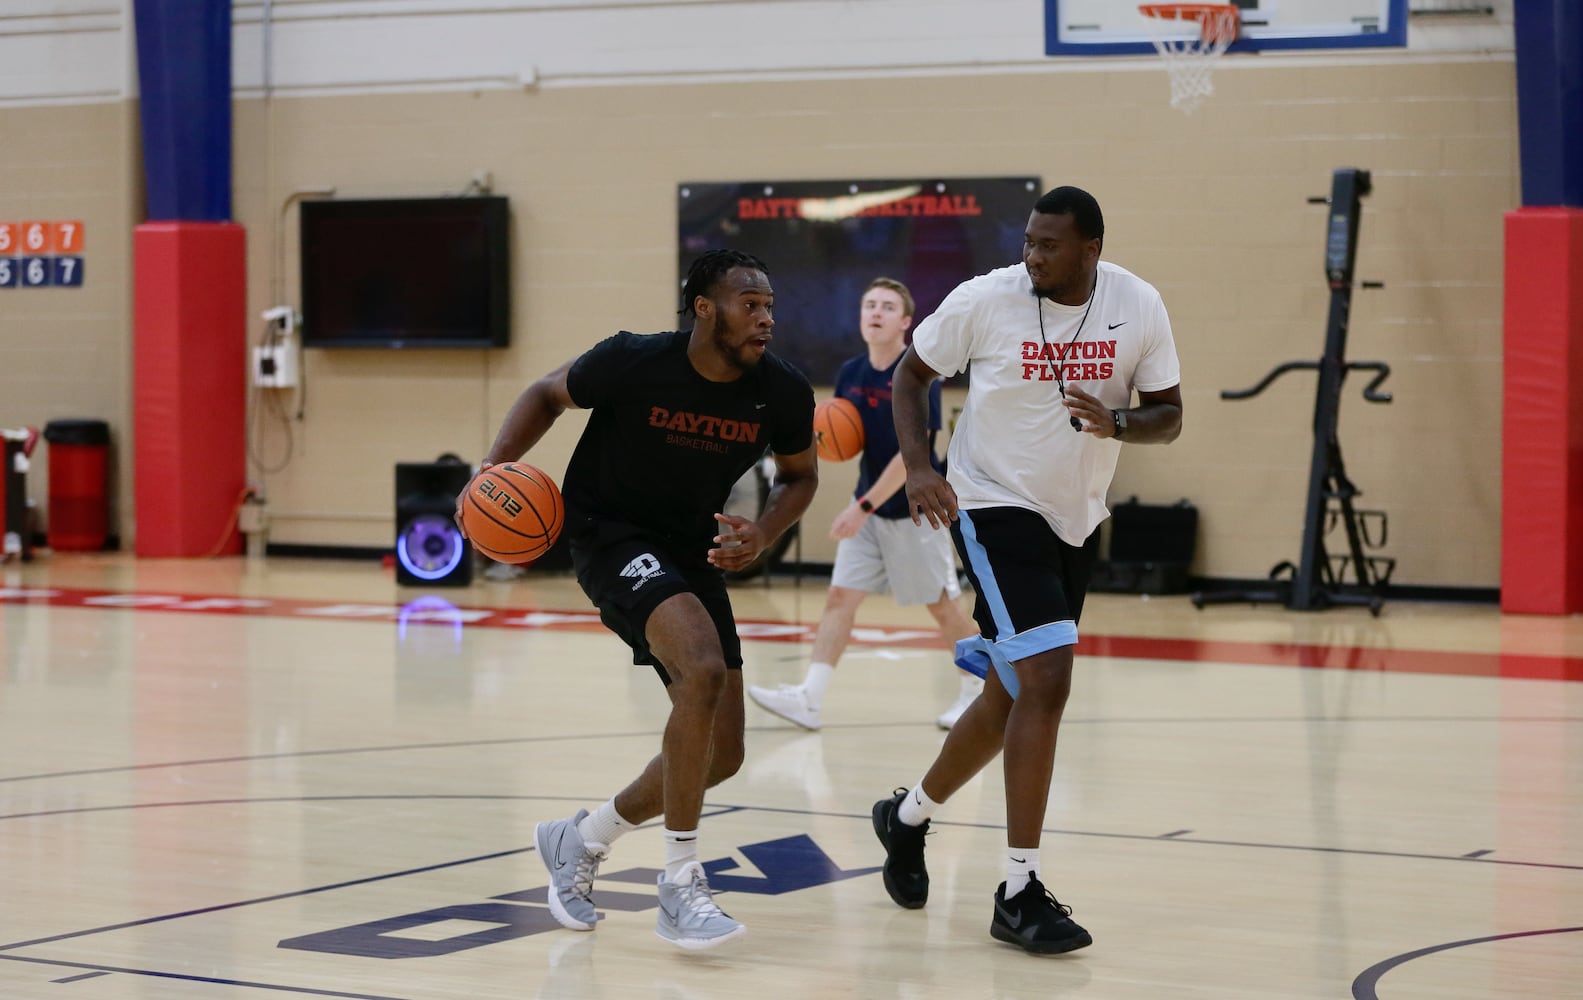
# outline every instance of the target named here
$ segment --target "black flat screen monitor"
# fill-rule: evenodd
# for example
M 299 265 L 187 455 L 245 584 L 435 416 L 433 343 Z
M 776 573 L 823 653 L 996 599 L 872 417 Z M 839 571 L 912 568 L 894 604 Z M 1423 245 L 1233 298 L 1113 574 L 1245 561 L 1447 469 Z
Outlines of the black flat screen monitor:
M 507 197 L 452 197 L 448 198 L 308 201 L 301 204 L 302 339 L 305 347 L 464 348 L 507 347 L 509 340 L 510 316 Z

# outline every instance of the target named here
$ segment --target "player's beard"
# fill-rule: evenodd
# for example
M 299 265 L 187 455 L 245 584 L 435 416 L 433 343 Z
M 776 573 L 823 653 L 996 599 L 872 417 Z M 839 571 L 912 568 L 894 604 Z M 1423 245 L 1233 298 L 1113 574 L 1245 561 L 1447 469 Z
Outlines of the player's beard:
M 745 373 L 755 368 L 761 359 L 761 355 L 749 347 L 757 337 L 752 337 L 738 344 L 732 345 L 729 331 L 717 328 L 713 337 L 714 346 L 724 360 L 739 371 Z
M 1064 297 L 1077 291 L 1081 284 L 1081 274 L 1069 276 L 1069 279 L 1058 284 L 1033 285 L 1033 291 L 1036 296 L 1053 301 L 1059 301 Z M 1049 283 L 1050 279 L 1047 274 L 1044 279 Z
M 1090 274 L 1079 264 L 1071 268 L 1064 274 L 1054 274 L 1048 269 L 1044 269 L 1042 284 L 1035 282 L 1030 271 L 1029 276 L 1033 292 L 1038 297 L 1069 305 L 1081 305 L 1088 301 L 1097 284 L 1097 273 Z

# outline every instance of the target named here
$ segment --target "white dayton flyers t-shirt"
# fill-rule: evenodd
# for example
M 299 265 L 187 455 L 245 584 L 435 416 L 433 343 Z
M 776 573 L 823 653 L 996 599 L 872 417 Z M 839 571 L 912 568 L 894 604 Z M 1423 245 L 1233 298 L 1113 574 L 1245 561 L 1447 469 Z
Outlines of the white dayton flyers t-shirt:
M 1157 289 L 1125 269 L 1101 260 L 1091 305 L 1069 306 L 1036 297 L 1024 265 L 1004 267 L 961 283 L 916 330 L 912 345 L 920 359 L 936 371 L 948 375 L 971 367 L 968 396 L 948 448 L 948 478 L 963 509 L 1013 505 L 1041 513 L 1064 542 L 1079 547 L 1109 513 L 1105 501 L 1123 442 L 1074 431 L 1057 381 L 1084 389 L 1112 409 L 1131 406 L 1133 390 L 1157 392 L 1179 384 L 1180 370 L 1167 314 Z

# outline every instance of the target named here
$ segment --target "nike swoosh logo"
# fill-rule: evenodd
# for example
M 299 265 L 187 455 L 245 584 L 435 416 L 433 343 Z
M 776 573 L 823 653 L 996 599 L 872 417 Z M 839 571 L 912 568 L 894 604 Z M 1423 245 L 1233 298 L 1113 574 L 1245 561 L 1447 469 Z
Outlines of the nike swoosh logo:
M 675 912 L 670 911 L 664 907 L 663 903 L 659 904 L 659 908 L 664 915 L 672 922 L 676 922 L 679 914 L 679 909 Z
M 1113 330 L 1125 324 L 1128 321 L 1121 321 L 1123 322 L 1108 325 L 1108 329 Z
M 563 828 L 557 838 L 555 846 L 554 870 L 558 871 L 566 866 L 567 862 L 561 859 L 561 849 L 565 836 L 565 829 Z
M 997 902 L 996 906 L 997 912 L 1001 915 L 1003 920 L 1011 929 L 1015 930 L 1019 928 L 1022 923 L 1022 915 L 1018 913 L 1014 915 L 1001 906 Z
M 767 404 L 765 403 L 759 403 L 754 406 L 755 410 L 763 409 Z
M 1011 858 L 1010 860 L 1015 863 L 1022 864 L 1026 864 L 1026 859 L 1022 858 Z

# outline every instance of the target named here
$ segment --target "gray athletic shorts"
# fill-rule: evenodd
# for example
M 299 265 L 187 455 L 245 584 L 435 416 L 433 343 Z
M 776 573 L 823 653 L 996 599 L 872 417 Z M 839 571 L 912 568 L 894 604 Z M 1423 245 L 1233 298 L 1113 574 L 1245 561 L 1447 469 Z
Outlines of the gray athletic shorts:
M 904 606 L 932 604 L 944 596 L 954 599 L 961 595 L 950 531 L 933 529 L 927 522 L 917 526 L 908 518 L 891 519 L 869 516 L 857 534 L 838 543 L 832 576 L 832 585 L 873 593 L 892 592 L 898 605 Z

